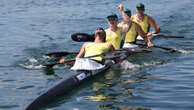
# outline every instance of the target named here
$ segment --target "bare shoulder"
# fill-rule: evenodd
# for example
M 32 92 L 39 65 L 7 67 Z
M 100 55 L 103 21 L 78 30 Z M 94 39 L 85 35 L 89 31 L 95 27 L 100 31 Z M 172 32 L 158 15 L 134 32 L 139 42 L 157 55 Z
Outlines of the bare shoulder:
M 82 46 L 82 47 L 86 47 L 86 46 L 88 43 L 89 42 L 85 42 Z
M 86 42 L 82 45 L 87 45 L 89 43 L 87 42 Z
M 149 21 L 154 22 L 154 21 L 153 17 L 152 17 L 148 15 L 147 14 L 148 20 Z

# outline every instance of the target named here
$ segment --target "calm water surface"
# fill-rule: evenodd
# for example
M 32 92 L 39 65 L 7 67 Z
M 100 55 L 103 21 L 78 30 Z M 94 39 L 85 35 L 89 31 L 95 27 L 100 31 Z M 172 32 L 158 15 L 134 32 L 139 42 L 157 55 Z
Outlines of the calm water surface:
M 42 57 L 45 53 L 57 51 L 78 51 L 82 43 L 73 42 L 70 37 L 72 33 L 79 32 L 83 32 L 90 33 L 94 32 L 95 28 L 100 26 L 107 27 L 106 17 L 109 13 L 114 12 L 118 14 L 121 21 L 120 13 L 115 8 L 121 3 L 126 7 L 131 9 L 133 14 L 135 13 L 135 5 L 139 2 L 145 3 L 146 8 L 146 13 L 151 14 L 161 27 L 162 32 L 168 34 L 185 36 L 185 39 L 156 38 L 152 41 L 155 44 L 177 49 L 182 52 L 170 53 L 160 49 L 153 49 L 152 54 L 140 54 L 127 59 L 121 67 L 115 66 L 109 70 L 102 76 L 85 83 L 71 93 L 55 103 L 50 105 L 47 109 L 52 110 L 130 110 L 134 109 L 151 110 L 194 110 L 194 69 L 194 37 L 194 17 L 193 13 L 194 7 L 194 1 L 190 0 L 179 1 L 175 0 L 164 0 L 160 1 L 152 0 L 135 0 L 103 1 L 91 0 L 93 1 L 83 0 L 80 1 L 76 0 L 1 0 L 0 5 L 0 81 L 0 110 L 24 110 L 34 99 L 47 90 L 59 81 L 69 72 L 69 67 L 55 70 L 55 75 L 47 75 L 43 70 L 34 68 L 26 69 L 21 65 L 26 65 L 30 67 L 36 64 L 39 60 L 43 60 Z

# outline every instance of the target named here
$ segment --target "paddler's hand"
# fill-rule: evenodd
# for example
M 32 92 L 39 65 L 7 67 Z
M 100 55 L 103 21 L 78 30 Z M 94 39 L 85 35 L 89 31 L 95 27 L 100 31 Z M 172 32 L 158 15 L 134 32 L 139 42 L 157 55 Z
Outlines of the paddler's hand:
M 148 48 L 152 47 L 154 45 L 150 42 L 147 43 Z
M 114 59 L 115 63 L 122 63 L 120 62 L 124 61 L 119 58 L 116 58 Z
M 121 12 L 123 11 L 123 5 L 121 4 L 116 8 Z
M 154 34 L 152 32 L 148 32 L 147 35 L 149 37 L 150 37 Z
M 66 60 L 63 58 L 61 58 L 59 62 L 59 63 L 63 64 Z

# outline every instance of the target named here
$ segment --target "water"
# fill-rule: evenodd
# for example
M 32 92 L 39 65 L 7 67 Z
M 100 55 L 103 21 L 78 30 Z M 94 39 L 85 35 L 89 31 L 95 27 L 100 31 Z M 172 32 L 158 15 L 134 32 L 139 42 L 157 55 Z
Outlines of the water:
M 194 81 L 194 61 L 192 60 L 194 57 L 193 41 L 194 19 L 193 11 L 194 7 L 194 2 L 190 0 L 179 1 L 175 0 L 167 0 L 157 1 L 153 0 L 129 1 L 123 0 L 115 1 L 111 0 L 107 1 L 100 1 L 94 0 L 90 1 L 86 0 L 79 1 L 75 0 L 5 0 L 1 0 L 0 5 L 0 62 L 0 110 L 23 110 L 37 97 L 58 82 L 64 76 L 70 71 L 68 66 L 55 70 L 55 75 L 48 75 L 41 69 L 27 69 L 20 66 L 32 63 L 36 64 L 36 59 L 43 61 L 42 57 L 45 53 L 57 51 L 78 51 L 82 43 L 73 42 L 70 37 L 71 33 L 80 32 L 92 33 L 98 26 L 107 27 L 106 17 L 109 13 L 114 12 L 121 16 L 115 7 L 120 3 L 131 9 L 133 14 L 135 13 L 135 5 L 139 2 L 143 2 L 146 7 L 146 13 L 151 15 L 161 27 L 162 32 L 168 34 L 186 36 L 182 39 L 158 38 L 153 41 L 155 44 L 177 49 L 182 51 L 177 53 L 169 53 L 160 49 L 153 49 L 152 54 L 141 54 L 128 59 L 129 62 L 121 67 L 115 66 L 106 72 L 104 76 L 95 79 L 73 91 L 70 96 L 65 97 L 54 104 L 49 106 L 50 110 L 87 110 L 91 109 L 96 110 L 123 110 L 140 109 L 145 110 L 149 109 L 156 110 L 193 110 L 194 93 L 194 89 L 193 85 Z

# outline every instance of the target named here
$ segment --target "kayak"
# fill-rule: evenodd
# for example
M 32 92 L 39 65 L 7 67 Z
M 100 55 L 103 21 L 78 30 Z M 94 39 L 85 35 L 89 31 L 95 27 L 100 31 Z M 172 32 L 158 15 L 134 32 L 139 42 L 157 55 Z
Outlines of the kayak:
M 103 72 L 109 68 L 116 63 L 113 61 L 109 61 L 111 62 L 108 62 L 104 68 L 98 70 L 88 71 L 75 71 L 74 75 L 70 76 L 69 78 L 65 78 L 56 85 L 50 89 L 46 92 L 44 93 L 33 101 L 26 109 L 27 110 L 38 110 L 44 107 L 45 107 L 51 103 L 55 100 L 65 95 L 66 94 L 72 89 L 80 85 L 81 82 L 86 79 L 92 76 L 99 74 Z
M 73 73 L 69 76 L 65 78 L 61 79 L 63 80 L 61 81 L 46 92 L 41 95 L 34 100 L 29 106 L 27 106 L 26 110 L 38 110 L 47 106 L 57 99 L 65 95 L 69 92 L 74 88 L 78 87 L 83 81 L 93 76 L 94 76 L 105 73 L 105 71 L 111 67 L 112 66 L 116 64 L 113 60 L 109 60 L 105 65 L 103 68 L 95 70 L 86 70 L 72 71 Z M 128 56 L 132 54 L 131 49 L 129 53 L 129 51 L 125 49 L 119 51 L 118 50 L 115 52 L 122 52 L 122 55 L 120 55 L 120 59 L 123 60 L 127 58 Z M 133 49 L 132 51 L 134 51 Z
M 26 110 L 38 110 L 47 106 L 57 99 L 63 96 L 64 96 L 73 89 L 77 87 L 85 80 L 94 76 L 105 73 L 105 71 L 109 69 L 112 66 L 116 64 L 113 60 L 109 60 L 105 65 L 103 68 L 95 70 L 86 70 L 72 71 L 72 74 L 69 76 L 64 78 L 57 84 L 41 95 L 34 100 L 31 104 L 27 106 Z M 144 48 L 143 52 L 140 48 L 136 47 L 134 48 L 123 48 L 119 50 L 115 50 L 117 53 L 112 55 L 114 56 L 118 54 L 123 53 L 123 55 L 121 56 L 119 56 L 122 61 L 126 59 L 129 56 L 134 53 L 147 52 L 152 52 L 149 50 L 145 50 Z M 93 39 L 93 35 L 91 35 L 83 33 L 77 33 L 71 36 L 74 41 L 82 42 L 87 41 L 92 41 Z M 165 48 L 160 46 L 156 46 L 154 47 L 161 48 L 167 50 L 176 50 L 169 48 Z M 59 52 L 61 56 L 68 54 L 68 53 Z M 144 42 L 140 37 L 137 41 Z M 112 58 L 111 54 L 107 56 L 111 56 Z M 50 55 L 51 54 L 47 55 L 50 56 Z M 154 36 L 151 38 L 152 39 Z

